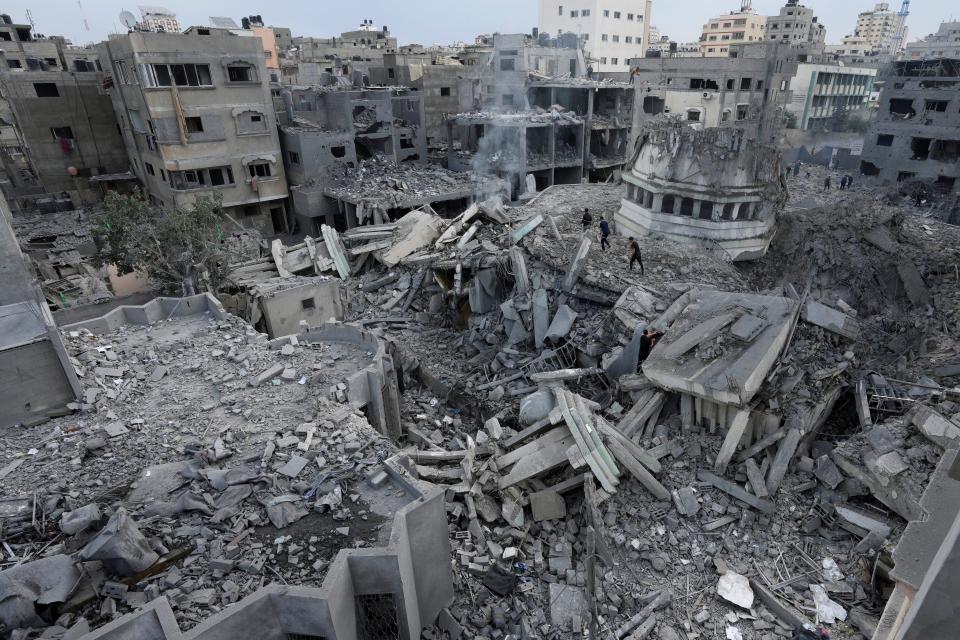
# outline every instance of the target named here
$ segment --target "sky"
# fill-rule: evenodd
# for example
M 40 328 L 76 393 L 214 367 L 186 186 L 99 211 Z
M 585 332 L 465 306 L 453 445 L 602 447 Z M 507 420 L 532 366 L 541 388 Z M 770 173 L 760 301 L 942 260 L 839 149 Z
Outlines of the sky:
M 326 37 L 356 28 L 363 19 L 371 19 L 378 26 L 387 25 L 401 44 L 447 44 L 458 41 L 471 42 L 476 35 L 495 32 L 508 33 L 529 32 L 537 23 L 538 0 L 365 0 L 362 11 L 358 8 L 361 3 L 344 0 L 236 0 L 216 2 L 208 0 L 141 0 L 145 3 L 158 4 L 175 11 L 182 27 L 198 24 L 208 24 L 210 16 L 231 16 L 239 23 L 242 16 L 259 13 L 267 25 L 291 27 L 294 35 Z M 32 10 L 36 32 L 46 35 L 63 35 L 77 44 L 102 41 L 109 33 L 122 31 L 118 17 L 124 8 L 138 15 L 136 0 L 8 0 L 1 9 L 19 23 L 27 23 L 26 9 Z M 739 8 L 739 0 L 653 0 L 653 25 L 679 43 L 698 39 L 702 24 L 710 18 Z M 804 4 L 813 8 L 820 21 L 827 26 L 827 43 L 839 43 L 844 35 L 852 33 L 858 12 L 874 8 L 874 0 L 805 0 Z M 941 21 L 960 16 L 960 8 L 948 13 L 947 7 L 953 2 L 914 1 L 908 21 L 908 42 L 936 31 Z M 785 0 L 754 0 L 754 9 L 761 14 L 776 15 Z M 900 0 L 892 0 L 891 6 L 898 10 Z

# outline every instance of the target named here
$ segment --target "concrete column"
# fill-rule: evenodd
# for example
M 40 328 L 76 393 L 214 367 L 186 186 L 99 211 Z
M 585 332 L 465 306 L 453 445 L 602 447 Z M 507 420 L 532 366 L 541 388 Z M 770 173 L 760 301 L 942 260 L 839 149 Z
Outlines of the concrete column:
M 702 200 L 693 199 L 693 206 L 691 214 L 691 217 L 695 218 L 699 218 L 701 208 Z
M 658 213 L 662 211 L 662 205 L 664 194 L 660 193 L 653 194 L 653 201 L 650 211 L 653 212 Z

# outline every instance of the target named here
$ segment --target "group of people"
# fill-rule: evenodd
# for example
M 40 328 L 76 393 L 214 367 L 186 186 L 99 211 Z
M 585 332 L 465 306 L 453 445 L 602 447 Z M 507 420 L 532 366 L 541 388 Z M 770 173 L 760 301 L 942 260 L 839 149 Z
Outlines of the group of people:
M 839 182 L 839 190 L 844 190 L 848 189 L 852 186 L 853 180 L 852 176 L 848 175 L 841 176 Z M 828 175 L 824 180 L 824 186 L 823 191 L 831 190 L 833 181 L 832 176 Z
M 635 239 L 631 237 L 629 246 L 631 250 L 629 264 L 629 268 L 632 272 L 635 263 L 639 264 L 641 275 L 644 275 L 644 268 L 639 245 Z M 610 245 L 609 239 L 610 231 L 609 223 L 602 214 L 599 223 L 599 229 L 601 250 L 605 251 Z M 582 218 L 582 223 L 583 233 L 588 233 L 593 225 L 593 217 L 588 208 L 584 208 L 584 212 Z

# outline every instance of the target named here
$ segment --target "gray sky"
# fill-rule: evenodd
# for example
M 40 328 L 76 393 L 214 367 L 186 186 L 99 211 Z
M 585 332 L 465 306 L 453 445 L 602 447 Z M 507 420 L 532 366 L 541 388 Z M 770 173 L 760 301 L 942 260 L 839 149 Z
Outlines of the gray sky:
M 388 25 L 401 44 L 416 43 L 425 44 L 470 41 L 477 34 L 495 32 L 528 32 L 537 22 L 537 0 L 367 0 L 363 3 L 344 0 L 271 0 L 232 0 L 228 2 L 214 2 L 207 0 L 140 0 L 145 4 L 159 4 L 175 11 L 183 28 L 192 24 L 207 24 L 210 15 L 228 15 L 238 22 L 241 16 L 260 13 L 267 25 L 289 26 L 295 35 L 326 37 L 354 28 L 363 19 L 372 19 L 376 25 Z M 26 9 L 32 10 L 37 32 L 47 35 L 64 35 L 79 44 L 100 41 L 110 33 L 120 30 L 118 15 L 123 8 L 138 14 L 136 0 L 8 0 L 2 9 L 17 22 L 26 22 Z M 698 38 L 702 24 L 711 17 L 736 9 L 740 0 L 653 0 L 653 24 L 674 40 L 689 41 Z M 828 43 L 840 42 L 843 36 L 852 32 L 858 12 L 873 8 L 874 0 L 806 0 L 805 4 L 814 8 L 821 22 L 826 25 Z M 942 20 L 960 16 L 960 8 L 947 13 L 950 2 L 916 1 L 908 21 L 910 41 L 935 31 Z M 754 7 L 760 14 L 775 15 L 785 0 L 754 0 Z M 890 5 L 899 9 L 899 0 L 893 0 Z

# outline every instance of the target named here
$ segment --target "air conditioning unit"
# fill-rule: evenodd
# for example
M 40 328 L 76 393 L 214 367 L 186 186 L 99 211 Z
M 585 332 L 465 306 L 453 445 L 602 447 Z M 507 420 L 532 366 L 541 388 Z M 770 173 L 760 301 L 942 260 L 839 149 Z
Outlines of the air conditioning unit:
M 711 92 L 703 92 L 702 94 L 702 98 L 706 100 L 712 99 L 715 95 Z

